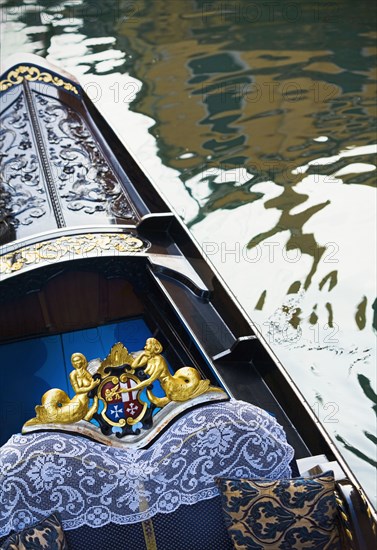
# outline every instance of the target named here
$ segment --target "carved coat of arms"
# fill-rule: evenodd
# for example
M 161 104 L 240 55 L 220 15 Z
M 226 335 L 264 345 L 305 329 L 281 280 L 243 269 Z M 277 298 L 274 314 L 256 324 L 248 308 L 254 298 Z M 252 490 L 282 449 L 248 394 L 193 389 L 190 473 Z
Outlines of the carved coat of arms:
M 74 369 L 69 376 L 75 394 L 72 399 L 62 390 L 54 388 L 48 391 L 42 396 L 41 405 L 36 406 L 36 416 L 25 423 L 23 433 L 43 429 L 61 429 L 78 432 L 109 444 L 115 445 L 114 437 L 128 446 L 143 446 L 159 433 L 161 427 L 190 406 L 201 402 L 227 399 L 226 393 L 219 388 L 211 386 L 209 380 L 203 379 L 198 371 L 192 367 L 182 367 L 172 375 L 162 354 L 162 345 L 154 338 L 149 338 L 142 352 L 130 354 L 122 343 L 116 343 L 104 361 L 94 360 L 88 362 L 81 353 L 73 353 L 71 360 Z M 158 380 L 164 395 L 155 395 L 152 384 Z M 111 442 L 102 436 L 112 436 Z
M 136 377 L 131 375 L 123 374 L 118 377 L 115 376 L 109 377 L 102 382 L 100 388 L 100 399 L 104 404 L 104 408 L 101 413 L 103 418 L 112 425 L 120 427 L 126 424 L 133 425 L 139 422 L 142 418 L 147 407 L 146 403 L 142 401 L 138 395 L 140 391 L 131 390 L 140 380 Z

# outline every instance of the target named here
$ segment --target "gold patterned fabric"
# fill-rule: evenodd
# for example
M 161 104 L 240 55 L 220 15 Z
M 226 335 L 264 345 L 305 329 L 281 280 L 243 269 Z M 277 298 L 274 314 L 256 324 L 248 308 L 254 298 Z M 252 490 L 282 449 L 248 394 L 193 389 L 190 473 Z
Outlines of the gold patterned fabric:
M 236 550 L 340 550 L 336 503 L 334 492 L 335 487 L 332 471 L 312 478 L 303 478 L 276 480 L 227 479 L 219 478 L 217 482 L 221 495 L 225 521 Z
M 33 526 L 29 527 L 18 533 L 11 535 L 5 542 L 1 548 L 1 550 L 29 550 L 33 549 L 38 550 L 68 550 L 68 546 L 66 540 L 60 521 L 58 514 L 55 513 Z

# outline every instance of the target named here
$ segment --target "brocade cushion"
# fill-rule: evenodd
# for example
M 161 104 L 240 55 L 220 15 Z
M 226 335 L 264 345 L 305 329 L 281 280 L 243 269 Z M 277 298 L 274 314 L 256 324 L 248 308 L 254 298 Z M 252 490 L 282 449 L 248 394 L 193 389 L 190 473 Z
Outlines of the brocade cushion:
M 4 543 L 0 550 L 68 550 L 68 546 L 66 540 L 60 521 L 58 514 L 52 514 L 52 515 L 36 524 L 10 536 Z
M 219 478 L 217 482 L 221 494 L 224 519 L 236 550 L 289 550 L 293 549 L 308 550 L 336 550 L 340 549 L 336 502 L 334 493 L 335 485 L 332 471 L 310 478 L 283 479 L 279 480 L 253 479 L 229 479 Z

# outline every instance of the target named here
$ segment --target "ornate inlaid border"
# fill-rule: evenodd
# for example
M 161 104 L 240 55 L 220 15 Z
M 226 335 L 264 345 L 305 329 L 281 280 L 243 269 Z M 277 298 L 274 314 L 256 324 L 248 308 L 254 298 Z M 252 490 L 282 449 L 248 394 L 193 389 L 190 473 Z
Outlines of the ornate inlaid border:
M 150 247 L 150 243 L 129 233 L 116 234 L 112 233 L 100 233 L 96 234 L 87 234 L 71 236 L 66 236 L 48 240 L 27 246 L 0 256 L 0 275 L 8 275 L 22 270 L 29 266 L 36 266 L 40 264 L 52 263 L 88 257 L 93 257 L 113 255 L 118 255 L 124 253 L 137 253 L 144 252 Z
M 21 84 L 24 80 L 31 81 L 38 81 L 43 82 L 64 88 L 66 90 L 75 94 L 79 94 L 78 89 L 71 82 L 63 80 L 61 77 L 45 70 L 41 71 L 37 66 L 20 65 L 15 68 L 11 69 L 6 76 L 6 78 L 0 81 L 0 92 L 3 92 L 15 85 Z

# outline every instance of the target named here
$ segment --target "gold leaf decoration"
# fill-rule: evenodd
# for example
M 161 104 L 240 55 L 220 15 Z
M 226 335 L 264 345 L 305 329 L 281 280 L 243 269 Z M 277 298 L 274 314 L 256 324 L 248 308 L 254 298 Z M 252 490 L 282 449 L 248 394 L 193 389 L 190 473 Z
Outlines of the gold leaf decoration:
M 133 253 L 144 252 L 150 244 L 131 234 L 121 233 L 99 233 L 97 234 L 89 234 L 60 237 L 52 240 L 48 240 L 21 248 L 15 251 L 0 256 L 0 274 L 11 274 L 28 266 L 35 265 L 46 262 L 56 262 L 69 259 L 74 259 L 78 257 L 86 257 L 90 254 L 94 254 L 99 257 L 104 251 L 106 256 L 111 250 L 114 256 L 120 253 Z
M 70 82 L 65 81 L 60 77 L 52 74 L 46 71 L 41 72 L 41 70 L 34 66 L 21 65 L 9 71 L 6 78 L 0 82 L 0 92 L 6 91 L 6 90 L 15 85 L 21 84 L 23 80 L 32 81 L 38 81 L 52 84 L 58 87 L 61 87 L 68 91 L 79 94 L 77 88 Z

